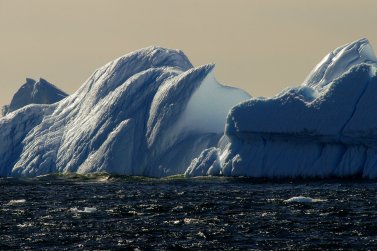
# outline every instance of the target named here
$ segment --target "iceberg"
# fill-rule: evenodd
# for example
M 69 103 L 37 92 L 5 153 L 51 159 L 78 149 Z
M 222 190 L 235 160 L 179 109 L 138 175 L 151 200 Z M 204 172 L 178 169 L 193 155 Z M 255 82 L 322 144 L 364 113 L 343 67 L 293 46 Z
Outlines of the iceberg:
M 285 203 L 308 203 L 319 202 L 323 202 L 327 200 L 319 199 L 314 199 L 310 197 L 300 196 L 296 196 L 298 197 L 292 197 L 288 199 L 283 201 Z
M 312 71 L 301 86 L 286 89 L 276 96 L 269 98 L 252 98 L 237 105 L 232 108 L 227 118 L 225 133 L 216 147 L 205 149 L 198 157 L 194 159 L 185 172 L 186 176 L 216 175 L 233 176 L 244 176 L 260 178 L 308 178 L 353 177 L 377 178 L 377 118 L 374 114 L 377 101 L 377 60 L 367 39 L 362 39 L 340 47 L 329 53 Z
M 52 173 L 74 172 L 79 173 L 104 172 L 117 174 L 159 177 L 184 173 L 191 161 L 205 149 L 216 146 L 224 132 L 227 115 L 231 107 L 251 97 L 245 91 L 221 85 L 215 79 L 213 73 L 214 65 L 193 66 L 182 51 L 151 46 L 125 55 L 97 69 L 81 87 L 74 93 L 57 102 L 36 98 L 31 88 L 23 88 L 21 94 L 16 94 L 14 100 L 18 97 L 33 97 L 24 104 L 18 101 L 10 105 L 6 116 L 0 119 L 0 176 L 34 176 Z M 54 92 L 60 97 L 66 96 L 62 93 Z M 33 86 L 37 85 L 28 80 Z
M 50 104 L 55 103 L 63 99 L 68 96 L 67 94 L 46 80 L 41 78 L 37 81 L 27 77 L 25 85 L 24 83 L 13 97 L 10 104 L 3 107 L 2 110 L 2 115 L 4 116 L 9 113 L 19 109 L 30 104 Z
M 159 177 L 181 174 L 188 176 L 244 176 L 260 178 L 309 178 L 354 177 L 377 178 L 377 118 L 374 114 L 374 105 L 377 101 L 377 60 L 368 39 L 361 39 L 340 47 L 326 55 L 307 77 L 300 86 L 285 89 L 278 95 L 268 98 L 254 98 L 240 89 L 225 86 L 217 82 L 214 76 L 214 65 L 193 66 L 182 51 L 152 46 L 127 54 L 97 69 L 76 92 L 69 96 L 43 79 L 36 81 L 28 79 L 26 83 L 15 95 L 11 103 L 5 110 L 5 116 L 0 119 L 0 176 L 34 176 L 52 173 L 80 173 L 105 172 L 114 174 Z

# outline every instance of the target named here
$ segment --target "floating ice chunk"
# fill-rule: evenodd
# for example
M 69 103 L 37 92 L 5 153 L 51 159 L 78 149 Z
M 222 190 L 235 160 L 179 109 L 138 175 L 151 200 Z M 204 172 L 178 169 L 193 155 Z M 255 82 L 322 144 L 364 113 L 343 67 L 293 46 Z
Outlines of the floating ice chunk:
M 314 199 L 310 197 L 300 196 L 296 196 L 298 197 L 293 197 L 283 201 L 286 203 L 307 203 L 322 202 L 326 200 L 318 199 Z
M 183 222 L 185 223 L 183 224 L 197 224 L 201 222 L 199 219 L 191 218 L 184 218 Z
M 93 213 L 97 211 L 97 208 L 93 207 L 85 207 L 83 208 L 85 209 L 81 210 L 76 207 L 72 208 L 70 208 L 69 211 L 73 213 Z
M 79 211 L 78 208 L 74 207 L 73 208 L 69 208 L 71 209 L 67 210 L 73 213 L 77 213 Z
M 93 213 L 97 211 L 97 208 L 93 207 L 84 207 L 84 210 L 81 212 L 86 213 Z
M 24 199 L 20 199 L 16 200 L 11 200 L 6 204 L 9 205 L 13 205 L 25 203 L 27 201 Z

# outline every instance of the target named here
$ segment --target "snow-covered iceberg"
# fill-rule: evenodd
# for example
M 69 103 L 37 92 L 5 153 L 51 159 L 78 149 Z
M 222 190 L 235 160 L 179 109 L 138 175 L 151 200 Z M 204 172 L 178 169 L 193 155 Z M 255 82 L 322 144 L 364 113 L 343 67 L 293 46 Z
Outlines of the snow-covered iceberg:
M 338 48 L 328 54 L 313 70 L 301 86 L 287 89 L 275 97 L 269 98 L 253 98 L 232 108 L 227 119 L 225 134 L 217 146 L 205 150 L 196 158 L 192 162 L 186 171 L 186 176 L 211 175 L 240 176 L 279 178 L 318 177 L 336 177 L 357 176 L 371 178 L 377 178 L 377 117 L 376 113 L 377 95 L 377 60 L 367 39 L 362 39 Z
M 181 51 L 154 47 L 149 47 L 123 56 L 98 69 L 74 94 L 67 96 L 58 89 L 42 92 L 46 88 L 35 87 L 37 82 L 28 80 L 26 85 L 34 88 L 21 88 L 9 107 L 6 116 L 0 119 L 0 176 L 32 176 L 57 172 L 104 172 L 120 174 L 158 177 L 184 173 L 189 176 L 215 175 L 278 178 L 359 176 L 377 179 L 377 118 L 374 114 L 377 101 L 377 60 L 367 39 L 362 39 L 335 49 L 325 57 L 313 70 L 300 86 L 287 89 L 273 98 L 252 98 L 244 91 L 219 84 L 213 76 L 213 65 L 193 66 Z
M 230 108 L 240 102 L 251 98 L 248 94 L 238 89 L 219 85 L 213 75 L 213 64 L 194 68 L 182 51 L 153 47 L 148 47 L 123 56 L 98 69 L 75 93 L 54 104 L 41 104 L 27 105 L 12 112 L 0 119 L 0 176 L 32 176 L 56 172 L 105 172 L 129 175 L 156 176 L 163 176 L 183 173 L 193 158 L 199 155 L 202 150 L 217 145 L 219 139 L 223 134 L 226 117 Z
M 10 104 L 3 107 L 2 110 L 2 115 L 4 116 L 9 113 L 30 104 L 50 104 L 55 103 L 63 99 L 68 96 L 67 94 L 55 86 L 44 79 L 41 78 L 37 81 L 27 77 L 26 81 L 15 94 L 12 99 Z

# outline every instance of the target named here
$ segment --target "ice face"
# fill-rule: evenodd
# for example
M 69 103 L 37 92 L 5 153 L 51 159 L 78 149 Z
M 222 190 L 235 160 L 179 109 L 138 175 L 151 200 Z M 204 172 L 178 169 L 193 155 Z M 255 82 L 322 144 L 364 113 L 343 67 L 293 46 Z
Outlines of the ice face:
M 224 131 L 225 121 L 231 107 L 240 102 L 249 99 L 250 97 L 247 93 L 241 90 L 219 84 L 214 77 L 213 70 L 204 78 L 202 83 L 190 98 L 188 103 L 185 109 L 181 115 L 174 128 L 174 133 L 179 134 L 190 131 L 198 131 L 204 133 L 221 133 Z
M 228 127 L 229 131 L 254 133 L 261 134 L 275 134 L 316 135 L 330 137 L 339 137 L 355 114 L 354 110 L 360 102 L 373 102 L 372 96 L 364 100 L 367 94 L 374 91 L 374 77 L 370 75 L 373 70 L 373 66 L 362 64 L 354 67 L 339 78 L 330 83 L 325 92 L 318 94 L 312 99 L 307 90 L 303 91 L 303 87 L 295 88 L 286 91 L 280 95 L 269 99 L 252 99 L 241 104 L 233 108 L 231 114 L 228 118 Z M 373 116 L 366 121 L 363 121 L 364 124 L 372 124 Z
M 123 56 L 96 70 L 78 91 L 59 102 L 49 105 L 31 105 L 18 109 L 0 120 L 0 176 L 8 176 L 39 175 L 54 172 L 105 172 L 130 175 L 157 176 L 157 177 L 182 173 L 193 158 L 206 148 L 216 145 L 223 132 L 227 112 L 232 106 L 250 97 L 244 92 L 222 86 L 209 77 L 213 68 L 212 64 L 194 68 L 182 51 L 155 47 L 148 47 Z M 206 128 L 206 123 L 192 115 L 192 99 L 198 100 L 197 96 L 204 107 L 203 112 L 209 116 L 211 111 L 216 112 L 215 123 Z M 216 91 L 224 96 L 228 90 L 230 97 L 217 115 L 210 93 L 203 93 L 200 88 L 204 84 L 205 89 L 210 85 L 209 90 Z M 192 119 L 196 124 L 187 122 Z

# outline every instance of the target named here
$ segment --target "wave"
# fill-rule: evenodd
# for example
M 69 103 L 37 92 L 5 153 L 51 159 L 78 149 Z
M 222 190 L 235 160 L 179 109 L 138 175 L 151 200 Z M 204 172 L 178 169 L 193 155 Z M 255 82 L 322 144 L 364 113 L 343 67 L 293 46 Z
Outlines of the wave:
M 188 177 L 182 174 L 163 177 L 132 176 L 124 175 L 119 175 L 102 172 L 82 174 L 66 172 L 68 173 L 54 173 L 42 175 L 34 177 L 0 177 L 0 185 L 3 185 L 15 183 L 16 184 L 42 182 L 51 182 L 55 183 L 60 182 L 64 183 L 68 182 L 79 183 L 98 183 L 121 182 L 150 182 L 154 183 L 163 182 L 176 182 L 178 181 L 194 183 L 210 182 L 229 183 L 267 184 L 282 184 L 293 183 L 297 184 L 320 183 L 328 184 L 331 183 L 372 183 L 377 181 L 374 179 L 369 179 L 367 180 L 357 176 L 353 176 L 341 178 L 336 178 L 336 177 L 328 179 L 320 178 L 297 178 L 293 179 L 283 178 L 276 178 L 272 179 L 266 178 L 257 178 L 242 176 L 238 177 L 216 176 L 204 176 Z

